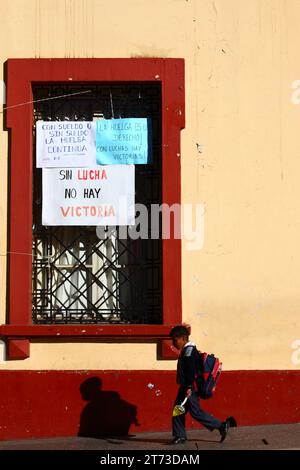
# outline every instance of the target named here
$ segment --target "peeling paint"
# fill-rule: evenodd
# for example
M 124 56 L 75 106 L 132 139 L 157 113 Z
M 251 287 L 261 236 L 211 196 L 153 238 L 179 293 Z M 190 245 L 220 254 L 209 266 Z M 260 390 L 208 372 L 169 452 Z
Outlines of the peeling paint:
M 202 312 L 198 312 L 194 314 L 196 315 L 194 316 L 203 317 L 208 315 L 208 313 Z
M 196 142 L 196 145 L 198 153 L 201 153 L 199 154 L 203 153 L 204 148 L 203 144 L 200 144 Z

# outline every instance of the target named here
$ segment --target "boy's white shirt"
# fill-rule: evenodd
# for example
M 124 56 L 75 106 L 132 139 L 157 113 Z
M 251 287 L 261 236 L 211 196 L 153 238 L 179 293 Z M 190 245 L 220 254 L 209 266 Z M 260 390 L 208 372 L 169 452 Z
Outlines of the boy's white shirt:
M 185 357 L 191 356 L 192 352 L 192 349 L 188 351 L 185 351 L 185 347 L 186 348 L 190 346 L 196 347 L 196 344 L 190 341 L 186 343 L 183 347 L 181 351 L 181 355 Z
M 185 347 L 192 346 L 196 346 L 196 344 L 190 341 L 188 342 L 184 345 L 183 350 Z

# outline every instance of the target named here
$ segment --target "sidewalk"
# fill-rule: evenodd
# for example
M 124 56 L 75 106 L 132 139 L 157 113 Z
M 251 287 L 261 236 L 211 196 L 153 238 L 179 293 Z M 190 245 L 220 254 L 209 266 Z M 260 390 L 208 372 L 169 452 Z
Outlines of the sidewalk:
M 135 450 L 153 450 L 176 451 L 193 450 L 193 451 L 204 450 L 300 450 L 300 423 L 296 424 L 271 425 L 231 428 L 229 434 L 226 439 L 221 445 L 219 441 L 220 437 L 217 431 L 211 433 L 203 429 L 188 431 L 188 441 L 183 444 L 172 446 L 168 444 L 171 438 L 171 433 L 144 433 L 132 435 L 125 438 L 98 438 L 67 437 L 4 441 L 0 441 L 0 450 L 96 450 L 112 451 Z

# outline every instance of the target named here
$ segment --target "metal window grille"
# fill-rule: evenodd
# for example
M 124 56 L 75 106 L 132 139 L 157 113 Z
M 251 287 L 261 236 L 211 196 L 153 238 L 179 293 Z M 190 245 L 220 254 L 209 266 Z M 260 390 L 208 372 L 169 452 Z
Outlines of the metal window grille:
M 35 143 L 33 154 L 33 257 L 32 276 L 33 322 L 39 324 L 62 323 L 126 323 L 157 324 L 162 323 L 162 252 L 161 239 L 122 239 L 117 226 L 106 239 L 98 239 L 95 227 L 47 227 L 41 225 L 42 199 L 42 170 L 35 167 Z M 161 158 L 161 89 L 159 84 L 128 84 L 62 85 L 34 85 L 33 92 L 35 103 L 34 108 L 33 141 L 35 142 L 35 120 L 92 120 L 100 116 L 106 118 L 151 117 L 152 127 L 151 145 L 153 158 L 149 165 L 135 165 L 136 203 L 142 203 L 150 210 L 151 204 L 161 204 L 162 171 Z M 72 94 L 88 90 L 88 93 L 48 100 L 43 99 Z

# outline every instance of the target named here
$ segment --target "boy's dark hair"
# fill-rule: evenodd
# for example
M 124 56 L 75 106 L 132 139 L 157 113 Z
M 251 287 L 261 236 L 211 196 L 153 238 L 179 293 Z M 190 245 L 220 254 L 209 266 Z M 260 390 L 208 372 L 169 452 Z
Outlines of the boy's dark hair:
M 181 325 L 176 325 L 178 326 L 173 327 L 169 334 L 171 338 L 187 337 L 188 339 L 189 335 L 189 331 L 185 326 Z

